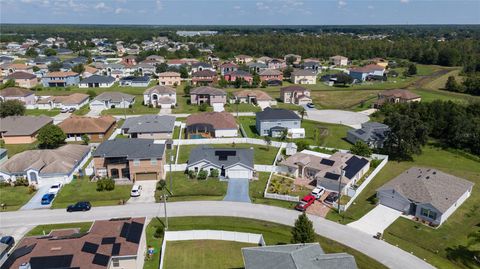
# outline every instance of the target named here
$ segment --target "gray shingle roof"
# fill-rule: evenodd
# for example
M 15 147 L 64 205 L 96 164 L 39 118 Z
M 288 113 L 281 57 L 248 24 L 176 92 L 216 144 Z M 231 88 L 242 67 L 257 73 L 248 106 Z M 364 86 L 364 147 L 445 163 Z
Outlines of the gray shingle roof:
M 276 120 L 300 120 L 300 117 L 294 112 L 290 110 L 282 109 L 275 109 L 268 107 L 263 110 L 264 111 L 258 112 L 256 114 L 256 119 L 261 121 Z
M 110 76 L 93 75 L 89 77 L 82 80 L 80 83 L 108 83 L 106 84 L 113 83 L 115 80 L 116 79 Z
M 3 136 L 18 136 L 31 135 L 35 133 L 40 129 L 46 125 L 53 123 L 53 119 L 49 117 L 45 116 L 11 116 L 0 119 L 0 132 L 3 133 Z
M 127 133 L 171 133 L 173 130 L 176 117 L 172 116 L 165 115 L 161 116 L 157 115 L 144 115 L 137 117 L 127 118 L 125 122 L 121 128 Z
M 104 101 L 118 102 L 122 102 L 122 100 L 124 100 L 128 102 L 132 102 L 135 98 L 136 97 L 132 95 L 119 92 L 104 92 L 94 98 L 93 100 Z
M 173 88 L 167 86 L 161 85 L 157 85 L 155 86 L 154 86 L 145 90 L 144 94 L 150 94 L 154 93 L 163 94 L 176 94 L 175 88 L 174 90 Z
M 386 125 L 381 123 L 375 122 L 367 122 L 362 124 L 362 128 L 354 130 L 348 130 L 348 133 L 361 140 L 365 142 L 372 141 L 381 141 L 385 140 L 388 130 L 389 132 L 389 127 Z M 349 141 L 352 142 L 353 144 L 353 141 Z
M 253 170 L 254 168 L 253 156 L 254 152 L 253 149 L 239 148 L 212 148 L 209 146 L 204 145 L 196 148 L 191 151 L 189 157 L 188 166 L 196 163 L 202 161 L 206 161 L 220 167 L 223 166 L 226 168 L 237 164 L 241 164 Z M 228 156 L 225 160 L 220 160 L 219 156 L 226 152 Z
M 98 146 L 96 150 L 93 154 L 94 157 L 103 157 L 107 158 L 120 157 L 125 157 L 129 160 L 136 159 L 162 158 L 165 148 L 164 144 L 154 144 L 154 139 L 116 139 L 105 141 Z
M 332 269 L 355 269 L 357 268 L 355 260 L 353 256 L 345 253 L 325 254 L 324 252 L 318 243 L 311 243 L 309 244 L 300 244 L 282 245 L 258 247 L 252 247 L 242 248 L 242 252 L 245 264 L 245 269 L 268 269 L 272 268 L 293 269 L 317 269 L 321 268 Z
M 441 212 L 444 212 L 452 206 L 462 195 L 473 187 L 474 183 L 466 180 L 443 172 L 432 168 L 426 168 L 412 167 L 395 178 L 388 182 L 377 190 L 394 190 L 406 198 L 418 203 L 429 203 Z
M 218 95 L 226 95 L 226 93 L 224 90 L 212 87 L 206 86 L 202 86 L 200 87 L 195 88 L 189 93 L 192 94 L 201 94 Z

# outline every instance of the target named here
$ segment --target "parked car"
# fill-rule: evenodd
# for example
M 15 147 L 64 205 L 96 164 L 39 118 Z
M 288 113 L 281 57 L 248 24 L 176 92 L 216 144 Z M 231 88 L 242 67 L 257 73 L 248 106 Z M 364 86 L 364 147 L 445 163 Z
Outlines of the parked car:
M 325 199 L 324 202 L 328 204 L 332 204 L 337 201 L 339 196 L 338 193 L 335 193 L 334 192 L 330 193 Z
M 53 200 L 55 196 L 55 194 L 51 193 L 47 193 L 42 196 L 41 203 L 42 205 L 46 205 L 50 204 Z
M 62 108 L 60 112 L 62 113 L 66 113 L 69 112 L 69 108 L 63 107 L 65 108 Z
M 308 103 L 307 106 L 309 108 L 315 108 L 315 105 L 312 103 Z
M 48 191 L 48 193 L 57 194 L 61 188 L 62 186 L 62 184 L 61 183 L 57 183 L 53 185 L 52 185 Z
M 295 209 L 303 212 L 304 211 L 312 204 L 313 204 L 316 198 L 315 197 L 315 196 L 309 194 L 302 198 L 302 199 L 295 207 Z
M 73 108 L 69 108 L 68 111 L 68 112 L 73 113 L 76 109 L 72 107 Z
M 141 185 L 133 185 L 131 192 L 131 197 L 139 197 L 141 195 L 142 187 Z
M 0 243 L 6 244 L 8 246 L 7 249 L 10 249 L 14 246 L 15 242 L 14 238 L 11 236 L 4 236 L 0 238 Z
M 81 201 L 83 202 L 77 202 L 77 203 L 73 205 L 69 205 L 67 208 L 67 212 L 83 211 L 87 211 L 91 209 L 91 205 L 90 202 L 86 201 Z
M 321 187 L 316 187 L 318 188 L 313 189 L 311 193 L 311 195 L 315 196 L 316 199 L 320 199 L 320 198 L 325 192 L 325 188 Z

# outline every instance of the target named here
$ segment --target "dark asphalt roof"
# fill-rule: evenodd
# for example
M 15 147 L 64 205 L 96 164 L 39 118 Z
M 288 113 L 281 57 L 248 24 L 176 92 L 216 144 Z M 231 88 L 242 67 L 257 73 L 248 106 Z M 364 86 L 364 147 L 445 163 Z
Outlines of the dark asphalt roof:
M 115 81 L 115 78 L 114 78 L 110 76 L 93 75 L 89 77 L 82 80 L 81 83 L 111 83 Z
M 263 110 L 264 111 L 258 112 L 256 114 L 256 119 L 261 121 L 276 120 L 300 120 L 300 117 L 294 112 L 290 110 L 282 109 L 275 109 L 268 107 Z
M 175 116 L 161 115 L 163 116 L 157 115 L 144 115 L 136 117 L 127 118 L 125 122 L 121 128 L 126 130 L 127 133 L 169 133 L 173 131 L 175 121 L 176 117 Z
M 107 140 L 99 145 L 93 154 L 94 157 L 105 157 L 109 158 L 116 157 L 125 157 L 129 160 L 136 159 L 162 158 L 165 148 L 164 144 L 154 144 L 154 139 L 129 139 L 123 138 L 121 139 Z
M 221 166 L 228 167 L 232 166 L 236 164 L 241 164 L 248 167 L 253 170 L 254 168 L 253 156 L 254 152 L 253 149 L 241 148 L 213 148 L 207 145 L 203 145 L 193 149 L 190 153 L 188 164 L 189 166 L 196 163 L 200 161 L 206 161 L 215 165 L 221 167 Z
M 346 177 L 350 179 L 356 175 L 369 161 L 368 160 L 364 158 L 360 158 L 356 156 L 352 156 L 349 160 L 346 161 L 347 166 L 344 168 L 345 174 Z

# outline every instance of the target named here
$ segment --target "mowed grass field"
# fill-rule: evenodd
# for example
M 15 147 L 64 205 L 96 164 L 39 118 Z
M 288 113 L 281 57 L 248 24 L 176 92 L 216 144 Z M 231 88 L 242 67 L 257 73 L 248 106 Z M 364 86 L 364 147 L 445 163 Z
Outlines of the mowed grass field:
M 188 269 L 192 268 L 199 269 L 224 268 L 244 268 L 243 259 L 241 251 L 241 248 L 246 247 L 252 247 L 258 245 L 239 242 L 214 240 L 190 240 L 186 241 L 169 241 L 166 245 L 166 251 L 164 259 L 164 267 L 171 269 Z
M 20 208 L 26 203 L 34 196 L 35 192 L 30 193 L 29 188 L 24 186 L 18 186 L 14 187 L 8 186 L 2 186 L 0 189 L 0 203 L 6 206 L 3 208 L 0 207 L 0 212 L 5 211 L 14 211 Z
M 465 265 L 461 253 L 463 253 L 463 257 L 468 254 L 466 250 L 458 246 L 465 246 L 469 240 L 468 235 L 480 231 L 480 162 L 477 157 L 451 152 L 427 145 L 423 150 L 423 154 L 415 157 L 413 162 L 398 162 L 390 161 L 359 196 L 351 207 L 340 216 L 332 211 L 326 217 L 332 220 L 336 220 L 343 223 L 347 223 L 358 219 L 375 207 L 375 195 L 378 188 L 411 167 L 431 167 L 456 176 L 467 179 L 475 184 L 472 194 L 456 211 L 448 220 L 437 229 L 433 229 L 403 218 L 400 218 L 389 227 L 384 233 L 384 239 L 390 243 L 399 247 L 427 261 L 438 268 L 479 268 L 471 265 Z
M 262 234 L 267 245 L 289 244 L 291 239 L 291 227 L 275 223 L 245 218 L 203 216 L 201 217 L 179 217 L 169 218 L 169 231 L 196 230 L 222 230 Z M 357 251 L 329 239 L 316 235 L 315 241 L 320 243 L 323 249 L 327 253 L 334 253 L 345 252 L 354 256 L 359 269 L 375 269 L 386 268 L 382 264 Z M 152 258 L 145 261 L 144 269 L 157 269 L 159 264 L 162 240 L 164 238 L 154 238 L 156 228 L 163 225 L 164 219 L 154 218 L 147 226 L 146 233 L 147 245 L 154 247 L 155 253 Z M 219 249 L 216 254 L 222 257 L 232 252 L 232 249 Z M 179 255 L 180 259 L 184 255 L 196 255 L 185 250 L 185 254 L 177 251 L 174 255 Z M 202 264 L 187 264 L 192 268 L 201 268 Z M 208 268 L 243 268 L 243 264 L 237 267 L 218 267 L 212 266 Z
M 81 233 L 85 233 L 89 231 L 93 223 L 91 222 L 80 222 L 76 223 L 71 223 L 53 224 L 39 225 L 30 230 L 26 235 L 27 236 L 39 236 L 48 235 L 52 230 L 67 229 L 79 229 L 80 234 Z

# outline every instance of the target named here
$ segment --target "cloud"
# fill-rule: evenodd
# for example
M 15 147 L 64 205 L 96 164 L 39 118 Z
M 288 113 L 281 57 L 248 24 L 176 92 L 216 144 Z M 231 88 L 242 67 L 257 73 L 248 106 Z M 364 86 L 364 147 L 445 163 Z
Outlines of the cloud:
M 163 9 L 163 5 L 161 0 L 156 0 L 156 7 L 157 11 L 159 11 Z
M 400 4 L 401 3 L 405 4 L 410 2 L 410 0 L 400 0 Z
M 257 2 L 256 5 L 257 9 L 260 10 L 268 10 L 271 8 L 267 5 L 266 5 L 262 2 Z
M 338 8 L 342 8 L 346 6 L 347 4 L 348 3 L 344 0 L 339 0 L 338 3 Z
M 238 10 L 242 9 L 241 8 L 241 7 L 237 5 L 232 7 L 235 9 Z
M 368 9 L 373 10 L 375 7 L 372 5 L 367 6 Z
M 103 2 L 100 2 L 93 7 L 97 10 L 106 10 L 108 9 L 107 5 Z
M 114 12 L 116 14 L 126 13 L 128 10 L 123 8 L 116 8 Z

